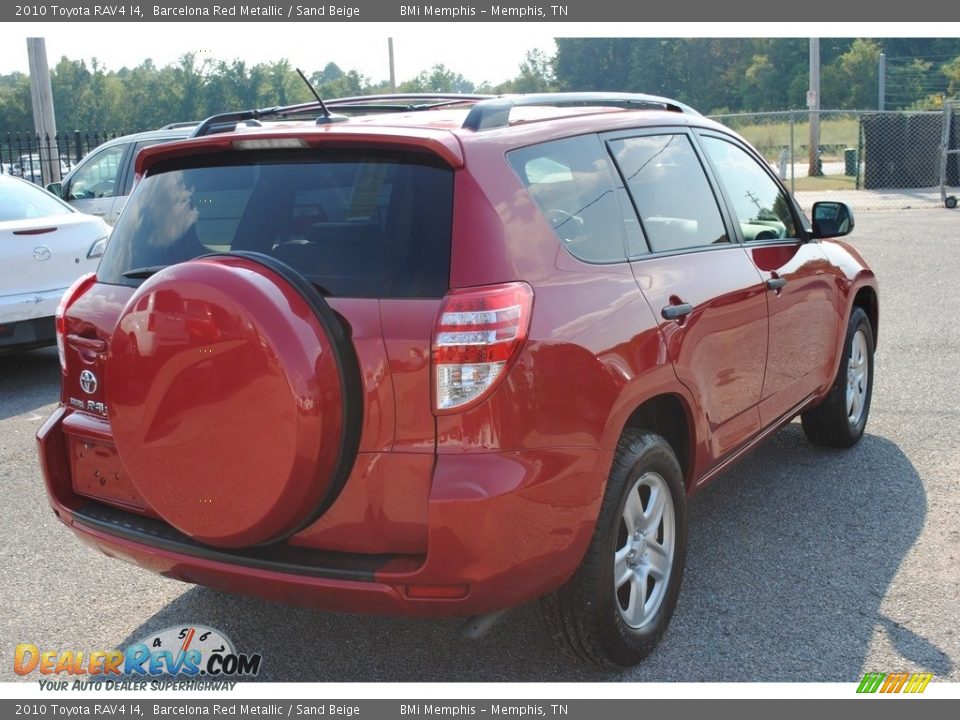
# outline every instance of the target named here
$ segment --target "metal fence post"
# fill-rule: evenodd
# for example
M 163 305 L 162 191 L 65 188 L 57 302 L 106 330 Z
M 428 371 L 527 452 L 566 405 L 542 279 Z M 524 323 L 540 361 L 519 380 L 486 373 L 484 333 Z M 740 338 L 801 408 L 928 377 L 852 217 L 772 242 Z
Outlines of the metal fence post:
M 790 169 L 790 187 L 791 193 L 795 193 L 795 148 L 794 144 L 795 124 L 795 113 L 790 113 L 790 154 L 791 158 Z

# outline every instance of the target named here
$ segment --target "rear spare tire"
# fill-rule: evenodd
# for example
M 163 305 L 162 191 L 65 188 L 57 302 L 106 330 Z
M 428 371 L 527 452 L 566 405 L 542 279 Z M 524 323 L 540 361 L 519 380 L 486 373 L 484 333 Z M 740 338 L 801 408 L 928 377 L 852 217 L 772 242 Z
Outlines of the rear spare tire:
M 362 387 L 354 348 L 341 322 L 317 290 L 291 267 L 255 252 L 210 255 L 163 269 L 140 285 L 122 312 L 108 348 L 104 384 L 115 445 L 131 479 L 153 511 L 177 529 L 197 541 L 224 548 L 237 548 L 282 540 L 314 521 L 335 500 L 355 461 L 362 420 Z

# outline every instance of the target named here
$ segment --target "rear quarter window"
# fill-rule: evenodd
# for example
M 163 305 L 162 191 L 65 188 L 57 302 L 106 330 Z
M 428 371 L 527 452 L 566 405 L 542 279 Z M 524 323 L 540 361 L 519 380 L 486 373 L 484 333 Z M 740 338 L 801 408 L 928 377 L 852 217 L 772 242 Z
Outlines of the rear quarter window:
M 608 153 L 596 135 L 587 135 L 549 142 L 513 151 L 507 154 L 509 163 L 565 247 L 578 258 L 590 262 L 608 263 L 625 260 L 624 231 L 633 213 L 632 208 L 624 208 L 618 199 Z
M 438 159 L 425 154 L 370 151 L 240 152 L 174 161 L 157 166 L 136 188 L 113 233 L 97 277 L 104 283 L 135 285 L 142 281 L 124 276 L 130 270 L 179 263 L 211 252 L 252 251 L 267 254 L 291 265 L 328 295 L 350 297 L 442 297 L 448 288 L 454 173 Z

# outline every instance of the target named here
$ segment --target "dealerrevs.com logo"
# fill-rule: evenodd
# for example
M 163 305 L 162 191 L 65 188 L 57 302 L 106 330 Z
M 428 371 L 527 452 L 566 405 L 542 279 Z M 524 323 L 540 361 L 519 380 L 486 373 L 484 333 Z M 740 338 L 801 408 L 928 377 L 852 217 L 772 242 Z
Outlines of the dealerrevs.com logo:
M 92 687 L 122 690 L 138 690 L 149 689 L 211 689 L 211 684 L 231 690 L 236 679 L 254 677 L 260 672 L 262 655 L 237 653 L 233 642 L 217 629 L 196 625 L 171 627 L 150 635 L 122 650 L 104 650 L 86 651 L 42 649 L 31 643 L 17 644 L 14 655 L 14 670 L 17 675 L 26 676 L 36 673 L 43 677 L 40 681 L 42 690 L 86 689 Z

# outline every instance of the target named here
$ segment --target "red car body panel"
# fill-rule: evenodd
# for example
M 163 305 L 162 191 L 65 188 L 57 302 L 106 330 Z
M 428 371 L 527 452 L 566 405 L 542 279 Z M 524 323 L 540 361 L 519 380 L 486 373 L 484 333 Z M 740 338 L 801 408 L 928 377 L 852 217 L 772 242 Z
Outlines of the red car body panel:
M 283 601 L 341 611 L 435 615 L 475 615 L 524 602 L 560 587 L 579 566 L 593 532 L 616 444 L 632 415 L 651 399 L 669 397 L 681 406 L 689 442 L 682 461 L 690 494 L 797 413 L 826 396 L 839 362 L 847 319 L 858 292 L 868 291 L 876 329 L 876 280 L 856 250 L 836 241 L 779 242 L 646 257 L 607 265 L 583 262 L 566 251 L 504 157 L 508 150 L 597 130 L 599 113 L 606 131 L 636 126 L 637 113 L 575 108 L 565 117 L 479 133 L 461 130 L 462 112 L 405 115 L 308 128 L 254 129 L 148 148 L 136 160 L 138 178 L 160 161 L 228 150 L 240 139 L 302 138 L 310 145 L 414 148 L 434 154 L 455 170 L 449 287 L 464 288 L 523 280 L 534 289 L 529 337 L 495 391 L 463 412 L 435 414 L 431 342 L 442 299 L 329 298 L 329 306 L 342 318 L 357 354 L 362 390 L 363 422 L 356 459 L 341 492 L 324 513 L 281 544 L 318 560 L 318 570 L 268 565 L 186 544 L 152 544 L 136 535 L 110 532 L 83 513 L 100 502 L 155 523 L 161 514 L 128 479 L 103 385 L 92 394 L 81 391 L 77 368 L 89 368 L 108 385 L 136 378 L 110 376 L 105 356 L 136 289 L 99 283 L 77 299 L 66 316 L 67 362 L 60 407 L 37 434 L 51 507 L 74 533 L 103 552 L 173 578 Z M 220 368 L 225 383 L 243 387 L 274 376 L 297 362 L 281 356 L 270 369 Z M 646 110 L 642 125 L 696 125 L 727 132 L 708 120 Z M 679 302 L 693 305 L 694 311 L 680 320 L 663 320 L 661 308 Z M 788 280 L 777 293 L 764 285 L 771 277 Z M 194 404 L 192 422 L 205 422 L 203 403 Z M 273 347 L 296 354 L 296 345 L 280 339 Z M 223 301 L 200 292 L 195 299 L 215 306 Z M 330 559 L 352 571 L 323 570 Z
M 698 416 L 702 414 L 707 423 L 703 437 L 710 441 L 697 452 L 697 466 L 708 466 L 755 434 L 761 428 L 757 407 L 762 386 L 768 334 L 765 290 L 756 269 L 743 262 L 741 247 L 732 247 L 703 253 L 692 253 L 639 260 L 631 264 L 653 312 L 659 317 L 663 307 L 681 303 L 693 304 L 693 312 L 677 320 L 659 320 L 668 355 L 674 365 L 679 381 L 694 395 L 700 398 Z

